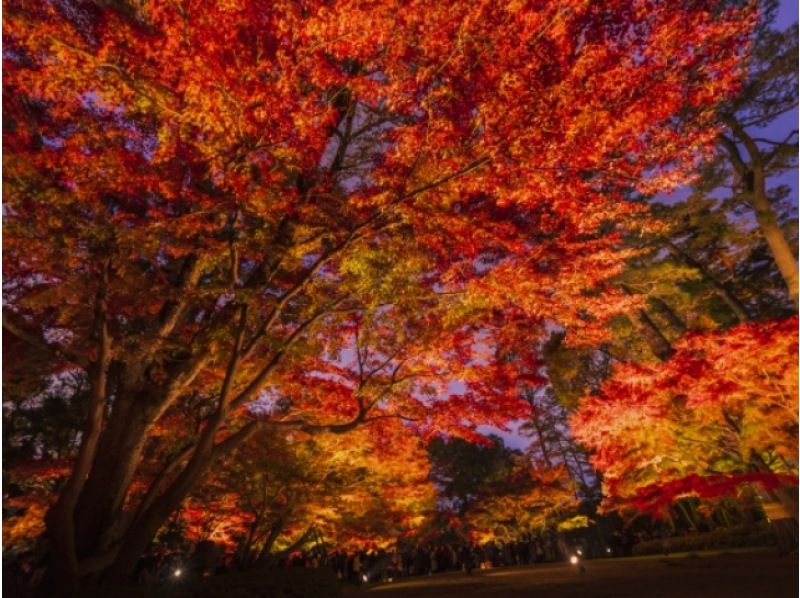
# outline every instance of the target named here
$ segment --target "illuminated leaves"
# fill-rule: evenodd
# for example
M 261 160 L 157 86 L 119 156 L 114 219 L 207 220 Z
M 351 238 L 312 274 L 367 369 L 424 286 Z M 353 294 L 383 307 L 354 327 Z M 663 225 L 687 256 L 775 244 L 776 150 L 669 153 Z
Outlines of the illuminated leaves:
M 662 484 L 675 482 L 672 487 L 684 489 L 671 494 L 665 489 L 663 497 L 677 496 L 682 492 L 692 493 L 691 487 L 701 488 L 703 481 L 681 486 L 679 482 L 691 474 L 701 477 L 728 474 L 729 483 L 718 487 L 729 489 L 748 480 L 735 481 L 752 467 L 753 453 L 769 460 L 775 473 L 794 475 L 794 467 L 787 465 L 797 460 L 797 318 L 781 321 L 742 325 L 724 332 L 689 335 L 675 345 L 676 352 L 666 363 L 651 365 L 618 365 L 597 396 L 585 396 L 571 421 L 575 437 L 595 452 L 592 463 L 603 473 L 604 489 L 611 503 L 617 500 L 633 500 L 643 505 L 645 496 L 656 497 Z
M 290 545 L 308 529 L 317 530 L 309 540 L 324 539 L 340 547 L 359 549 L 371 546 L 389 547 L 399 536 L 413 534 L 427 519 L 433 508 L 434 490 L 427 477 L 427 458 L 419 442 L 396 421 L 384 420 L 380 424 L 342 435 L 324 434 L 305 439 L 298 435 L 287 441 L 277 437 L 257 439 L 246 446 L 235 461 L 217 472 L 185 503 L 181 513 L 191 540 L 211 539 L 245 551 L 245 558 L 253 558 L 263 549 L 273 528 L 277 534 L 268 550 L 277 552 Z
M 14 50 L 6 58 L 5 85 L 39 106 L 33 115 L 17 101 L 9 108 L 20 128 L 6 136 L 6 147 L 25 160 L 8 164 L 10 179 L 41 177 L 48 189 L 65 188 L 75 197 L 44 201 L 44 188 L 33 195 L 11 185 L 9 205 L 38 238 L 61 238 L 72 245 L 62 254 L 43 249 L 37 272 L 62 272 L 65 258 L 76 268 L 91 258 L 84 241 L 103 226 L 130 262 L 153 261 L 200 251 L 219 262 L 229 247 L 218 226 L 234 205 L 244 216 L 239 231 L 242 259 L 255 259 L 264 241 L 264 224 L 276 225 L 286 213 L 298 215 L 313 237 L 328 210 L 318 199 L 360 189 L 328 207 L 357 222 L 414 189 L 431 188 L 424 196 L 391 206 L 427 257 L 410 255 L 406 244 L 384 239 L 345 258 L 341 272 L 370 276 L 356 290 L 384 297 L 421 273 L 495 299 L 496 306 L 520 308 L 528 316 L 554 318 L 597 339 L 608 312 L 625 309 L 621 302 L 584 296 L 587 290 L 606 292 L 601 283 L 618 272 L 625 255 L 607 234 L 589 240 L 603 225 L 637 209 L 623 198 L 632 184 L 659 191 L 682 180 L 685 164 L 703 153 L 702 144 L 716 133 L 704 116 L 678 127 L 672 119 L 687 99 L 706 109 L 738 87 L 737 59 L 741 56 L 751 19 L 749 11 L 714 14 L 713 3 L 605 2 L 593 7 L 583 2 L 517 3 L 506 7 L 483 2 L 462 3 L 456 8 L 428 2 L 310 2 L 301 8 L 290 2 L 150 2 L 136 14 L 77 4 L 73 13 L 8 0 L 5 34 Z M 336 173 L 318 172 L 349 134 L 350 149 Z M 127 282 L 166 292 L 151 273 Z M 345 103 L 353 102 L 360 121 L 344 126 Z M 11 239 L 6 248 L 14 258 L 26 252 Z M 30 139 L 52 139 L 38 148 Z M 383 289 L 367 288 L 382 277 Z M 131 301 L 134 295 L 122 292 L 119 301 Z M 69 232 L 56 222 L 73 222 Z
M 435 1 L 156 0 L 139 4 L 4 1 L 4 148 L 5 306 L 40 337 L 57 330 L 49 374 L 69 360 L 92 372 L 98 358 L 96 326 L 100 264 L 110 260 L 103 296 L 115 380 L 98 397 L 107 407 L 100 446 L 120 449 L 95 457 L 79 502 L 85 509 L 77 528 L 97 526 L 90 538 L 137 535 L 119 505 L 132 509 L 143 483 L 185 444 L 191 455 L 177 464 L 167 502 L 142 514 L 146 519 L 170 511 L 213 460 L 210 454 L 256 416 L 284 433 L 353 432 L 360 426 L 429 438 L 442 433 L 471 437 L 481 423 L 500 426 L 523 413 L 519 387 L 539 385 L 534 345 L 551 324 L 568 328 L 567 344 L 589 345 L 603 339 L 608 321 L 634 304 L 608 285 L 632 254 L 622 243 L 625 234 L 648 228 L 630 192 L 659 192 L 683 182 L 715 134 L 710 109 L 737 90 L 753 17 L 751 9 L 721 10 L 716 2 L 628 0 L 495 3 L 479 0 L 448 4 Z M 685 124 L 674 118 L 690 103 L 700 116 Z

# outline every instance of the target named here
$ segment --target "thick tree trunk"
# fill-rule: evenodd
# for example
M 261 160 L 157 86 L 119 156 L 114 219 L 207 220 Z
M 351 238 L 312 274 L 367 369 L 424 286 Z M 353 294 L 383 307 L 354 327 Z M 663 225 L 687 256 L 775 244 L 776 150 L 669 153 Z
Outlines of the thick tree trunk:
M 188 493 L 202 478 L 213 460 L 211 447 L 199 445 L 197 450 L 185 468 L 178 476 L 174 483 L 134 522 L 124 537 L 121 547 L 113 563 L 106 573 L 105 578 L 112 582 L 127 581 L 137 561 L 145 551 L 157 532 L 172 512 L 176 510 Z
M 782 508 L 777 511 L 784 511 L 777 516 L 770 516 L 768 511 L 768 517 L 777 542 L 778 549 L 781 554 L 787 554 L 797 549 L 798 543 L 798 533 L 797 529 L 798 515 L 798 503 L 797 498 L 787 487 L 778 487 L 764 493 L 770 501 L 779 503 Z M 753 451 L 751 461 L 756 471 L 772 472 L 771 468 L 757 452 Z
M 217 420 L 210 422 L 190 460 L 174 481 L 130 526 L 122 539 L 114 561 L 104 572 L 103 583 L 116 583 L 128 581 L 138 560 L 146 550 L 160 528 L 171 514 L 176 510 L 187 495 L 203 478 L 216 458 L 228 454 L 250 438 L 257 429 L 257 425 L 246 425 L 237 432 L 218 444 L 212 444 L 215 433 L 224 417 L 223 412 Z
M 74 521 L 75 508 L 86 481 L 101 435 L 105 411 L 109 366 L 111 358 L 111 337 L 108 329 L 107 314 L 107 295 L 110 265 L 110 258 L 106 258 L 103 264 L 100 286 L 95 305 L 95 334 L 98 346 L 98 358 L 90 369 L 90 392 L 86 422 L 77 456 L 71 473 L 55 504 L 48 512 L 46 518 L 47 533 L 51 543 L 52 579 L 57 585 L 57 592 L 66 595 L 74 595 L 79 588 L 78 553 L 75 546 L 77 537 Z
M 156 500 L 150 508 L 135 521 L 124 536 L 119 550 L 112 564 L 104 573 L 103 578 L 104 583 L 118 583 L 127 582 L 138 560 L 146 550 L 159 529 L 167 519 L 171 513 L 177 509 L 187 494 L 200 480 L 207 469 L 211 459 L 210 451 L 203 454 L 196 454 L 187 467 L 163 495 Z
M 627 315 L 630 319 L 655 356 L 662 361 L 666 361 L 673 353 L 672 345 L 662 332 L 649 316 L 644 309 L 637 309 Z M 632 295 L 636 294 L 627 285 L 622 284 L 620 288 L 626 293 Z
M 76 529 L 80 530 L 78 550 L 78 558 L 87 558 L 106 553 L 112 543 L 119 539 L 125 530 L 119 527 L 124 523 L 123 506 L 132 481 L 140 462 L 151 429 L 158 419 L 179 395 L 182 386 L 191 382 L 208 359 L 195 359 L 191 365 L 173 372 L 172 383 L 162 388 L 148 388 L 141 367 L 137 365 L 126 365 L 115 395 L 114 405 L 101 439 L 90 473 L 76 508 Z
M 215 353 L 211 350 L 187 359 L 172 371 L 167 383 L 155 388 L 148 388 L 149 381 L 144 371 L 152 355 L 140 354 L 138 362 L 124 364 L 114 398 L 112 411 L 101 437 L 86 484 L 79 497 L 74 537 L 82 539 L 81 545 L 72 564 L 72 570 L 98 572 L 101 583 L 111 584 L 128 581 L 137 562 L 169 515 L 178 508 L 185 497 L 202 478 L 216 458 L 233 450 L 256 431 L 258 424 L 253 421 L 219 443 L 215 443 L 216 435 L 231 409 L 241 404 L 255 394 L 281 359 L 286 350 L 323 312 L 317 313 L 292 332 L 259 373 L 242 392 L 233 396 L 232 389 L 239 364 L 250 349 L 245 347 L 247 308 L 243 303 L 238 311 L 240 315 L 238 332 L 218 398 L 217 410 L 207 421 L 186 464 L 162 492 L 155 492 L 133 516 L 123 511 L 124 502 L 139 464 L 152 426 L 181 393 L 195 378 Z
M 798 517 L 798 500 L 787 488 L 779 487 L 767 493 L 775 500 L 781 504 L 786 512 L 797 522 Z M 751 455 L 751 462 L 754 468 L 758 471 L 766 473 L 774 473 L 762 457 L 754 450 Z
M 125 497 L 141 458 L 148 431 L 153 423 L 139 397 L 130 397 L 131 405 L 122 405 L 122 399 L 116 405 L 101 443 L 76 510 L 75 524 L 81 533 L 78 544 L 79 557 L 87 557 L 104 550 L 115 525 L 120 518 Z
M 797 530 L 798 512 L 798 503 L 795 495 L 783 486 L 770 491 L 761 491 L 757 488 L 753 488 L 756 494 L 767 497 L 769 502 L 781 504 L 783 513 L 778 517 L 767 516 L 776 539 L 779 551 L 784 554 L 796 549 L 798 542 Z M 751 449 L 749 464 L 751 469 L 757 471 L 765 473 L 774 473 L 769 465 L 757 451 Z M 727 413 L 723 413 L 725 419 L 731 428 L 739 435 L 740 427 L 733 417 Z

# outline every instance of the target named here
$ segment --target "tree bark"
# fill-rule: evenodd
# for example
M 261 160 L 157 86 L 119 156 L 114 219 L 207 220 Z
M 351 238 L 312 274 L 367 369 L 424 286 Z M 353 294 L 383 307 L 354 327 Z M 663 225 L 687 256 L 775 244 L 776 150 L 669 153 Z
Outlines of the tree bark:
M 735 142 L 724 135 L 720 136 L 720 141 L 729 157 L 733 166 L 743 183 L 756 217 L 759 228 L 771 251 L 776 265 L 784 280 L 794 305 L 798 306 L 798 262 L 778 222 L 778 218 L 767 195 L 766 180 L 766 166 L 762 153 L 757 144 L 733 115 L 723 115 L 722 120 L 745 147 L 750 158 L 749 163 L 745 162 Z
M 671 344 L 658 327 L 652 320 L 644 309 L 637 309 L 627 315 L 630 319 L 655 356 L 662 361 L 666 361 L 674 352 Z M 626 294 L 631 295 L 636 294 L 625 283 L 619 286 Z
M 777 519 L 770 522 L 778 543 L 780 552 L 787 553 L 797 547 L 798 539 L 797 533 L 798 509 L 798 501 L 787 488 L 779 486 L 773 490 L 765 490 L 761 493 L 754 489 L 757 494 L 766 495 L 770 500 L 779 502 L 790 516 L 786 518 Z M 757 451 L 751 450 L 749 462 L 751 469 L 765 473 L 774 473 L 769 465 Z M 741 427 L 729 413 L 723 412 L 724 418 L 730 427 L 739 435 Z
M 798 501 L 787 488 L 781 487 L 777 488 L 767 493 L 783 506 L 786 511 L 790 514 L 796 522 L 798 518 Z M 774 473 L 762 456 L 755 451 L 752 451 L 751 458 L 751 462 L 754 468 L 758 471 L 766 473 Z
M 531 399 L 531 421 L 533 424 L 536 431 L 538 443 L 540 447 L 545 464 L 548 468 L 552 468 L 552 464 L 544 436 L 544 432 L 540 423 L 538 414 L 537 413 L 537 408 Z
M 94 460 L 90 474 L 76 510 L 76 524 L 81 531 L 78 552 L 80 557 L 87 557 L 101 550 L 101 541 L 120 514 L 125 496 L 141 459 L 142 451 L 147 438 L 147 433 L 153 422 L 141 397 L 119 397 L 111 416 Z
M 111 338 L 108 326 L 108 290 L 110 258 L 106 258 L 103 263 L 100 283 L 95 306 L 95 334 L 98 346 L 98 359 L 90 368 L 90 394 L 86 422 L 76 460 L 71 473 L 55 504 L 48 512 L 46 518 L 47 533 L 52 545 L 52 572 L 60 594 L 74 595 L 79 586 L 78 555 L 76 548 L 74 513 L 77 502 L 84 485 L 97 449 L 102 430 L 105 411 L 109 365 L 111 360 Z
M 208 356 L 200 356 L 176 371 L 170 384 L 163 388 L 148 389 L 141 367 L 127 365 L 115 392 L 114 405 L 103 433 L 86 483 L 76 508 L 76 527 L 81 530 L 78 547 L 78 558 L 87 558 L 96 554 L 105 552 L 124 530 L 118 529 L 118 524 L 121 520 L 124 501 L 138 466 L 150 431 L 158 419 L 179 395 L 182 388 L 191 382 L 208 360 Z
M 138 560 L 145 551 L 157 532 L 172 512 L 176 510 L 189 492 L 201 481 L 215 459 L 233 451 L 254 434 L 258 425 L 247 425 L 225 440 L 216 445 L 206 443 L 201 441 L 188 463 L 175 480 L 160 497 L 153 501 L 152 505 L 133 522 L 122 539 L 115 559 L 104 573 L 103 582 L 115 583 L 124 582 L 128 580 Z M 208 437 L 213 440 L 214 433 L 208 429 Z
M 119 549 L 113 562 L 104 573 L 102 581 L 111 583 L 124 581 L 128 579 L 137 561 L 170 513 L 178 508 L 189 491 L 200 481 L 212 462 L 220 455 L 235 449 L 239 444 L 251 436 L 257 429 L 255 423 L 249 424 L 227 439 L 216 445 L 214 439 L 231 408 L 237 407 L 250 398 L 263 384 L 270 373 L 280 362 L 285 352 L 307 328 L 317 320 L 324 311 L 320 311 L 295 329 L 251 382 L 238 394 L 233 394 L 233 382 L 240 364 L 251 349 L 245 342 L 247 308 L 241 304 L 239 326 L 219 395 L 217 409 L 209 419 L 188 462 L 162 494 L 130 524 L 127 530 L 120 530 Z M 118 503 L 110 504 L 109 500 L 100 503 L 105 509 L 104 513 L 111 513 L 102 524 L 94 529 L 113 530 L 113 522 L 122 519 L 121 504 L 128 486 L 120 483 L 121 492 L 117 497 Z M 138 454 L 136 460 L 125 460 L 132 468 L 125 473 L 130 476 L 134 472 L 148 431 L 155 419 L 147 418 L 147 425 L 138 429 L 136 435 L 137 444 L 131 448 Z M 111 540 L 115 540 L 111 534 L 109 542 L 100 543 L 95 539 L 95 552 L 105 552 Z M 157 405 L 157 415 L 161 414 L 166 407 L 164 400 Z
M 798 307 L 798 269 L 797 260 L 792 251 L 784 234 L 777 221 L 777 217 L 766 195 L 763 170 L 754 171 L 754 186 L 752 203 L 760 229 L 770 248 L 779 271 L 783 277 L 794 305 Z

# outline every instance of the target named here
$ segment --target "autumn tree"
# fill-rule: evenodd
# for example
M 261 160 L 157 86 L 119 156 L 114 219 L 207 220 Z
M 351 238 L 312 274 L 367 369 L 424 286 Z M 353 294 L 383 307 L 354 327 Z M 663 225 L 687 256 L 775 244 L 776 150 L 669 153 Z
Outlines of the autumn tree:
M 796 130 L 781 139 L 768 139 L 759 132 L 796 107 L 796 70 L 790 66 L 796 53 L 796 26 L 781 32 L 773 28 L 777 3 L 766 2 L 746 85 L 737 98 L 720 106 L 720 120 L 729 129 L 717 140 L 722 150 L 715 161 L 705 164 L 687 200 L 654 205 L 654 213 L 666 226 L 638 242 L 643 251 L 615 281 L 646 300 L 644 313 L 650 322 L 650 332 L 637 330 L 648 351 L 611 350 L 616 359 L 634 363 L 618 364 L 596 397 L 586 398 L 574 420 L 577 435 L 598 451 L 594 460 L 603 474 L 608 501 L 661 508 L 686 495 L 712 497 L 735 496 L 748 482 L 759 479 L 782 504 L 787 515 L 797 518 L 797 503 L 794 491 L 783 486 L 796 475 L 796 456 L 792 456 L 797 424 L 793 411 L 798 392 L 791 382 L 791 362 L 796 354 L 796 319 L 748 325 L 752 319 L 786 318 L 796 311 L 796 261 L 787 244 L 794 234 L 789 217 L 794 210 L 786 205 L 789 189 L 779 183 L 781 173 L 795 169 Z M 615 426 L 587 414 L 596 406 L 621 414 L 622 404 L 633 419 L 618 418 Z M 718 395 L 709 413 L 692 401 L 710 385 Z M 776 393 L 758 385 L 770 379 L 783 388 Z M 687 467 L 683 474 L 669 473 L 673 462 Z M 725 402 L 742 399 L 744 393 L 750 402 L 746 407 Z M 603 440 L 592 434 L 605 426 L 604 433 L 617 429 Z M 731 185 L 732 194 L 719 193 L 722 185 Z M 656 397 L 663 394 L 673 397 L 667 405 Z M 610 457 L 614 442 L 622 452 Z M 641 445 L 637 439 L 642 433 L 649 437 Z M 717 331 L 738 323 L 742 325 L 723 332 Z M 636 318 L 628 318 L 636 332 Z
M 713 1 L 492 3 L 320 2 L 16 2 L 4 2 L 5 195 L 4 330 L 47 358 L 46 375 L 77 367 L 88 381 L 84 423 L 70 473 L 47 516 L 53 578 L 63 593 L 75 593 L 83 579 L 124 580 L 157 531 L 215 461 L 258 433 L 284 433 L 290 427 L 344 432 L 369 422 L 367 406 L 384 409 L 376 395 L 332 393 L 321 405 L 287 393 L 318 372 L 338 365 L 324 355 L 353 329 L 352 311 L 378 308 L 391 293 L 424 297 L 448 312 L 439 295 L 464 294 L 454 322 L 440 315 L 428 325 L 446 324 L 438 343 L 455 338 L 453 357 L 472 366 L 486 363 L 473 352 L 521 325 L 540 333 L 547 318 L 587 341 L 605 333 L 605 322 L 629 304 L 629 298 L 605 283 L 622 269 L 620 238 L 640 206 L 626 201 L 631 187 L 647 193 L 679 184 L 716 135 L 712 108 L 737 88 L 753 11 L 721 8 Z M 460 426 L 460 400 L 476 416 L 502 417 L 480 393 L 502 398 L 510 369 L 501 361 L 497 380 L 472 380 L 473 390 L 424 404 L 435 427 Z M 283 406 L 254 419 L 247 405 L 266 396 Z M 689 123 L 673 118 L 689 106 L 696 114 Z M 169 422 L 178 423 L 175 443 L 163 433 Z M 176 415 L 194 413 L 192 431 Z M 380 417 L 406 417 L 399 406 Z M 393 382 L 381 367 L 382 386 Z M 408 392 L 403 408 L 418 398 Z
M 723 332 L 689 335 L 675 345 L 675 354 L 664 364 L 619 364 L 596 396 L 585 398 L 571 420 L 576 437 L 594 452 L 593 463 L 603 475 L 603 489 L 608 503 L 628 501 L 643 508 L 661 508 L 683 495 L 718 496 L 734 494 L 739 485 L 758 481 L 775 492 L 788 513 L 796 516 L 797 500 L 789 486 L 797 480 L 797 319 L 793 318 L 783 321 L 741 325 Z
M 208 539 L 225 544 L 238 554 L 238 563 L 244 567 L 269 564 L 283 554 L 318 543 L 348 548 L 364 548 L 367 544 L 387 546 L 412 533 L 425 521 L 433 510 L 434 490 L 427 478 L 427 456 L 417 437 L 407 434 L 399 420 L 386 420 L 373 426 L 363 427 L 347 435 L 294 433 L 290 438 L 272 436 L 267 442 L 251 440 L 244 445 L 237 456 L 215 470 L 185 501 L 179 515 L 186 523 L 187 535 L 194 541 Z
M 570 476 L 564 465 L 536 463 L 524 451 L 509 449 L 499 436 L 490 435 L 477 444 L 456 438 L 451 439 L 435 438 L 428 447 L 432 480 L 440 495 L 440 510 L 450 515 L 449 525 L 457 530 L 461 537 L 484 542 L 497 539 L 510 540 L 557 522 L 559 518 L 572 513 L 578 502 L 573 489 Z
M 780 119 L 796 108 L 796 72 L 792 65 L 796 53 L 795 26 L 783 31 L 775 30 L 776 2 L 761 3 L 759 24 L 753 34 L 755 48 L 747 63 L 748 81 L 735 98 L 718 105 L 718 116 L 723 130 L 732 114 L 742 123 L 746 134 L 758 140 L 760 161 L 764 164 L 762 187 L 770 202 L 769 214 L 762 205 L 762 217 L 754 218 L 753 190 L 741 177 L 745 164 L 732 165 L 729 152 L 735 150 L 747 159 L 745 144 L 730 131 L 720 135 L 715 159 L 703 163 L 685 199 L 668 196 L 641 197 L 650 202 L 652 218 L 657 222 L 644 235 L 628 236 L 625 244 L 636 250 L 622 274 L 613 280 L 620 289 L 645 301 L 637 308 L 611 320 L 610 341 L 580 354 L 561 347 L 557 352 L 574 371 L 561 377 L 561 393 L 569 402 L 582 395 L 586 375 L 597 380 L 594 371 L 609 359 L 625 361 L 664 360 L 670 356 L 673 343 L 689 330 L 711 330 L 757 319 L 787 317 L 797 310 L 786 297 L 786 268 L 776 270 L 775 244 L 786 246 L 797 235 L 792 223 L 795 210 L 781 175 L 796 168 L 796 131 L 788 131 L 785 138 L 767 139 L 763 130 L 777 129 Z M 765 241 L 765 228 L 771 222 L 778 226 L 770 228 L 772 241 Z M 572 395 L 564 385 L 573 383 Z M 586 387 L 594 390 L 596 384 L 589 383 Z M 690 111 L 682 117 L 692 119 Z M 781 283 L 778 270 L 784 273 Z
M 516 455 L 511 469 L 505 477 L 479 489 L 477 498 L 466 512 L 464 516 L 471 539 L 482 543 L 495 540 L 516 541 L 534 532 L 541 532 L 571 518 L 575 514 L 579 502 L 574 493 L 569 472 L 564 465 L 548 468 L 536 467 L 526 455 Z
M 576 498 L 597 501 L 599 491 L 599 482 L 590 463 L 586 449 L 578 444 L 572 435 L 569 424 L 569 417 L 571 410 L 566 408 L 552 387 L 543 387 L 536 390 L 528 390 L 525 396 L 530 408 L 525 420 L 519 428 L 519 432 L 531 440 L 526 452 L 534 465 L 544 472 L 559 469 L 566 473 Z
M 477 498 L 477 494 L 486 486 L 498 483 L 510 475 L 514 461 L 514 451 L 506 447 L 502 439 L 495 435 L 490 435 L 480 443 L 473 443 L 457 438 L 452 439 L 436 438 L 429 445 L 428 452 L 431 463 L 431 478 L 438 488 L 442 496 L 457 515 L 463 516 Z
M 770 1 L 762 3 L 760 22 L 753 34 L 756 45 L 747 63 L 748 80 L 736 97 L 718 105 L 718 118 L 724 130 L 717 139 L 719 151 L 698 169 L 698 174 L 685 199 L 659 196 L 651 199 L 652 216 L 662 224 L 640 238 L 628 237 L 628 244 L 641 250 L 615 282 L 628 292 L 647 300 L 643 309 L 628 315 L 631 323 L 657 360 L 670 356 L 670 345 L 688 330 L 709 330 L 755 319 L 788 317 L 796 310 L 796 262 L 788 246 L 796 236 L 794 208 L 783 175 L 796 169 L 796 131 L 788 131 L 784 138 L 769 138 L 784 116 L 797 108 L 796 71 L 793 66 L 796 54 L 796 25 L 781 32 L 774 27 L 778 4 Z M 619 327 L 614 336 L 624 334 Z
M 735 98 L 721 104 L 718 110 L 718 119 L 725 129 L 718 138 L 718 144 L 721 149 L 718 160 L 709 167 L 724 172 L 733 192 L 733 199 L 749 209 L 780 273 L 796 309 L 798 305 L 798 274 L 797 257 L 792 249 L 791 222 L 796 216 L 790 208 L 790 217 L 786 218 L 784 201 L 790 189 L 779 183 L 780 174 L 797 169 L 797 129 L 790 130 L 777 134 L 767 129 L 774 121 L 798 108 L 798 85 L 796 64 L 798 59 L 797 24 L 781 31 L 774 27 L 779 2 L 772 0 L 761 3 L 762 15 L 759 26 L 754 33 L 755 44 L 748 66 L 748 80 Z

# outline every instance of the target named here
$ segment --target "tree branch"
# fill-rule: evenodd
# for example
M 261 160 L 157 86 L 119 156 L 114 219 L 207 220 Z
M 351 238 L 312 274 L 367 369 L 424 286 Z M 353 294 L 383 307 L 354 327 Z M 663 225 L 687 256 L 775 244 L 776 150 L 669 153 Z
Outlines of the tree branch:
M 285 353 L 299 337 L 302 333 L 321 317 L 327 313 L 327 307 L 316 313 L 310 318 L 303 322 L 288 336 L 255 378 L 235 398 L 230 401 L 233 408 L 240 406 L 250 399 L 259 391 L 269 375 L 277 366 Z M 331 303 L 333 307 L 343 300 L 341 299 Z
M 3 309 L 3 328 L 8 332 L 20 340 L 32 347 L 45 353 L 58 361 L 65 360 L 80 366 L 82 369 L 89 369 L 90 362 L 87 358 L 53 344 L 46 342 L 43 337 L 36 333 L 27 330 L 25 325 L 21 322 L 17 321 L 17 315 L 9 309 L 5 307 Z

